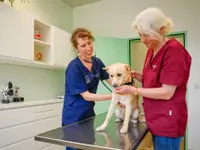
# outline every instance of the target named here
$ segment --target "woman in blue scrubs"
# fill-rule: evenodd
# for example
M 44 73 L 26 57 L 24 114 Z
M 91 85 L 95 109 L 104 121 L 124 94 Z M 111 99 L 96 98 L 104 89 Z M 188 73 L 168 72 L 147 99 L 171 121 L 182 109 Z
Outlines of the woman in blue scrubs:
M 103 62 L 98 58 L 93 56 L 93 52 L 94 50 L 93 46 L 94 38 L 90 32 L 86 29 L 82 28 L 78 28 L 72 33 L 71 40 L 72 46 L 76 49 L 79 54 L 79 56 L 72 60 L 69 64 L 66 70 L 65 75 L 65 91 L 63 111 L 62 118 L 62 127 L 70 124 L 75 123 L 93 116 L 95 115 L 94 109 L 95 101 L 111 100 L 111 95 L 96 94 L 98 86 L 100 80 L 106 80 L 110 85 L 111 83 L 108 73 L 103 69 L 105 66 Z M 76 149 L 67 147 L 66 150 L 74 150 Z

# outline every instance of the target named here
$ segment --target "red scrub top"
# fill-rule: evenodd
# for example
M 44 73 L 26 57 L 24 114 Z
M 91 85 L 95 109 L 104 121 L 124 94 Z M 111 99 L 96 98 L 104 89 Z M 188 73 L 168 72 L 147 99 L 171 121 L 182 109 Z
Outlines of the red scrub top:
M 146 56 L 143 72 L 143 78 L 142 83 L 144 88 L 153 88 L 160 87 L 164 84 L 173 85 L 177 85 L 176 91 L 170 100 L 157 100 L 145 97 L 143 97 L 144 103 L 143 103 L 146 120 L 150 132 L 155 135 L 159 136 L 176 137 L 180 136 L 184 136 L 186 129 L 188 117 L 187 107 L 186 100 L 186 84 L 187 84 L 190 72 L 191 61 L 191 57 L 187 51 L 176 39 L 173 38 L 168 40 L 164 46 L 157 52 L 153 59 L 152 58 L 153 50 L 149 49 Z

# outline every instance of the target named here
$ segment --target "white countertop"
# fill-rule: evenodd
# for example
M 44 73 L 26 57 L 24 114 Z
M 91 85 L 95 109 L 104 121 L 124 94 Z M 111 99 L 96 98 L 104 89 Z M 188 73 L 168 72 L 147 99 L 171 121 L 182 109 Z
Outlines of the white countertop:
M 32 100 L 21 102 L 13 102 L 6 104 L 0 103 L 0 111 L 2 110 L 9 109 L 18 108 L 31 106 L 42 105 L 54 103 L 62 103 L 63 101 L 63 99 L 53 99 L 49 100 Z

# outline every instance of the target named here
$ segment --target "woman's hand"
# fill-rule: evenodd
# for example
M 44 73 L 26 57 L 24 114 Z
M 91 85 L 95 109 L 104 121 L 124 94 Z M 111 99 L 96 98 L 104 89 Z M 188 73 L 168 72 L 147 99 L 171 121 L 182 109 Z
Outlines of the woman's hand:
M 115 89 L 115 93 L 118 94 L 124 95 L 127 94 L 135 93 L 136 92 L 136 88 L 132 86 L 124 85 L 123 86 L 117 87 Z
M 131 76 L 140 82 L 142 82 L 142 73 L 138 71 L 131 71 Z
M 127 94 L 131 94 L 136 92 L 136 88 L 132 86 L 125 85 L 115 88 L 115 93 L 118 94 L 124 95 Z M 126 108 L 124 107 L 126 106 L 120 103 L 118 103 L 118 106 L 122 108 Z

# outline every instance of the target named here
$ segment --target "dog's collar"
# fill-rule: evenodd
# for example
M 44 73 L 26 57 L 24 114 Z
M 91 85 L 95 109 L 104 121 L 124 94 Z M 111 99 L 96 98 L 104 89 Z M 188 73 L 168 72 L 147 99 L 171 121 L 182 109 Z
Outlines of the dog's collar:
M 124 83 L 123 85 L 135 85 L 135 84 L 133 77 L 131 82 Z

